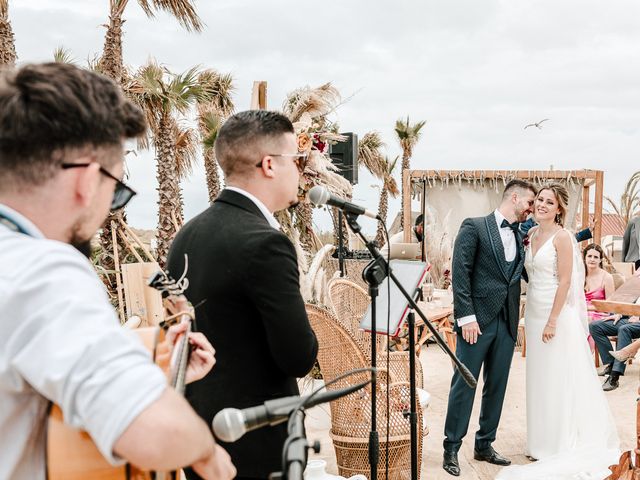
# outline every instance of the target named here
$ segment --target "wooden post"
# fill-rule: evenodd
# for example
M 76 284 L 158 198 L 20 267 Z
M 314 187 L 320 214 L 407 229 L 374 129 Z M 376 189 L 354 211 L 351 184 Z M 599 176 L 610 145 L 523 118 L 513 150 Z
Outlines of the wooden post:
M 155 262 L 156 260 L 140 239 L 123 220 L 124 219 L 120 218 L 121 225 L 127 233 L 133 240 L 143 252 L 147 256 L 147 260 L 151 262 Z
M 590 187 L 585 183 L 582 190 L 582 196 L 581 229 L 586 228 L 589 224 L 589 211 L 590 191 Z
M 267 109 L 267 81 L 254 81 L 253 85 L 250 110 Z
M 407 170 L 403 171 L 403 176 L 402 180 L 403 188 L 402 190 L 404 194 L 402 199 L 403 205 L 403 216 L 404 234 L 403 243 L 411 243 L 411 227 L 410 229 L 411 222 L 411 172 L 408 168 Z
M 423 237 L 421 242 L 421 259 L 423 262 L 426 261 L 426 247 L 425 242 L 426 212 L 426 190 L 427 184 L 426 178 L 422 180 L 422 185 L 421 212 L 423 216 Z
M 117 237 L 117 227 L 115 221 L 111 220 L 111 224 L 112 236 L 112 240 L 114 256 L 115 271 L 116 281 L 116 286 L 118 301 L 118 310 L 121 324 L 125 323 L 124 304 L 123 293 L 123 289 L 120 276 L 121 275 L 119 257 Z
M 595 243 L 600 244 L 602 239 L 601 235 L 602 231 L 603 196 L 604 176 L 604 171 L 596 171 L 595 198 L 594 215 L 594 219 L 596 222 L 593 235 Z

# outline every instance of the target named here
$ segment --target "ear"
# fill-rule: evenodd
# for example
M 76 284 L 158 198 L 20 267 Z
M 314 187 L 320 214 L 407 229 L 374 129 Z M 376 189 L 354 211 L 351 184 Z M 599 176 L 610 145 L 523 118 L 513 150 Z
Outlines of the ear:
M 272 156 L 267 155 L 263 157 L 261 169 L 263 175 L 269 178 L 274 178 L 275 174 L 273 170 L 273 164 L 274 160 Z
M 84 207 L 88 206 L 92 201 L 96 194 L 101 181 L 100 165 L 96 162 L 92 162 L 88 167 L 77 169 L 77 175 L 75 183 L 75 199 Z

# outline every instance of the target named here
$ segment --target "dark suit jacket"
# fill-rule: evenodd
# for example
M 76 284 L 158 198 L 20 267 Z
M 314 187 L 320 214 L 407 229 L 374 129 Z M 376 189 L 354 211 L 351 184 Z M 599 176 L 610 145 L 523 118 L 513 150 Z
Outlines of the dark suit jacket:
M 295 377 L 303 377 L 312 367 L 316 358 L 318 344 L 309 323 L 299 288 L 299 276 L 296 253 L 289 239 L 282 233 L 271 227 L 256 205 L 244 195 L 225 189 L 213 205 L 185 225 L 178 233 L 171 247 L 168 260 L 169 271 L 174 278 L 179 278 L 184 268 L 184 253 L 188 254 L 188 288 L 185 295 L 196 308 L 196 328 L 205 334 L 215 348 L 216 365 L 204 379 L 187 386 L 186 398 L 209 426 L 215 414 L 226 407 L 243 408 L 260 405 L 266 400 L 299 394 Z M 250 432 L 235 443 L 220 443 L 230 454 L 239 476 L 265 478 L 272 472 L 281 470 L 281 455 L 287 427 L 283 424 Z
M 452 280 L 454 299 L 454 315 L 456 319 L 475 314 L 481 330 L 490 323 L 497 320 L 502 309 L 506 306 L 507 319 L 512 337 L 516 340 L 519 318 L 520 296 L 520 283 L 524 262 L 524 250 L 520 234 L 516 234 L 517 252 L 514 267 L 511 272 L 507 269 L 504 250 L 494 213 L 484 217 L 464 219 L 455 241 L 452 268 Z

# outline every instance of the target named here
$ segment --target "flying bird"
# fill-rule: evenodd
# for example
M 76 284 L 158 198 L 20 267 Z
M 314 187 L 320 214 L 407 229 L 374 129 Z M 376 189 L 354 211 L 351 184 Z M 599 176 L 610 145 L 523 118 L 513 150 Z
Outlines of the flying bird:
M 526 125 L 524 128 L 525 129 L 529 127 L 533 127 L 534 126 L 538 128 L 538 129 L 542 129 L 541 124 L 546 121 L 550 119 L 544 119 L 538 122 Z

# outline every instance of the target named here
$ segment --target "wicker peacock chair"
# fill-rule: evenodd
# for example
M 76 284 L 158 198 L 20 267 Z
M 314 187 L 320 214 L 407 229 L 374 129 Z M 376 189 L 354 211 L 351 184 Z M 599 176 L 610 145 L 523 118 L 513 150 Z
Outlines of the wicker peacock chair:
M 397 380 L 383 368 L 379 368 L 377 378 L 377 392 L 378 402 L 376 416 L 380 441 L 380 461 L 378 467 L 378 480 L 385 479 L 387 420 L 387 409 L 386 390 L 389 385 L 389 480 L 404 480 L 410 477 L 410 425 L 407 413 L 410 407 L 409 382 Z M 347 477 L 357 474 L 369 475 L 370 467 L 368 456 L 369 433 L 371 424 L 371 386 L 330 403 L 332 428 L 330 434 L 335 448 L 337 463 L 340 475 Z M 318 360 L 325 382 L 330 382 L 348 371 L 369 366 L 367 357 L 352 334 L 327 310 L 308 303 L 306 307 L 310 323 L 317 336 L 319 344 Z M 369 378 L 369 372 L 362 372 L 343 379 L 329 386 L 329 390 L 342 388 L 362 382 Z M 420 463 L 422 455 L 423 435 L 427 434 L 426 427 L 418 439 L 418 458 Z M 418 425 L 422 425 L 422 410 L 418 408 Z

